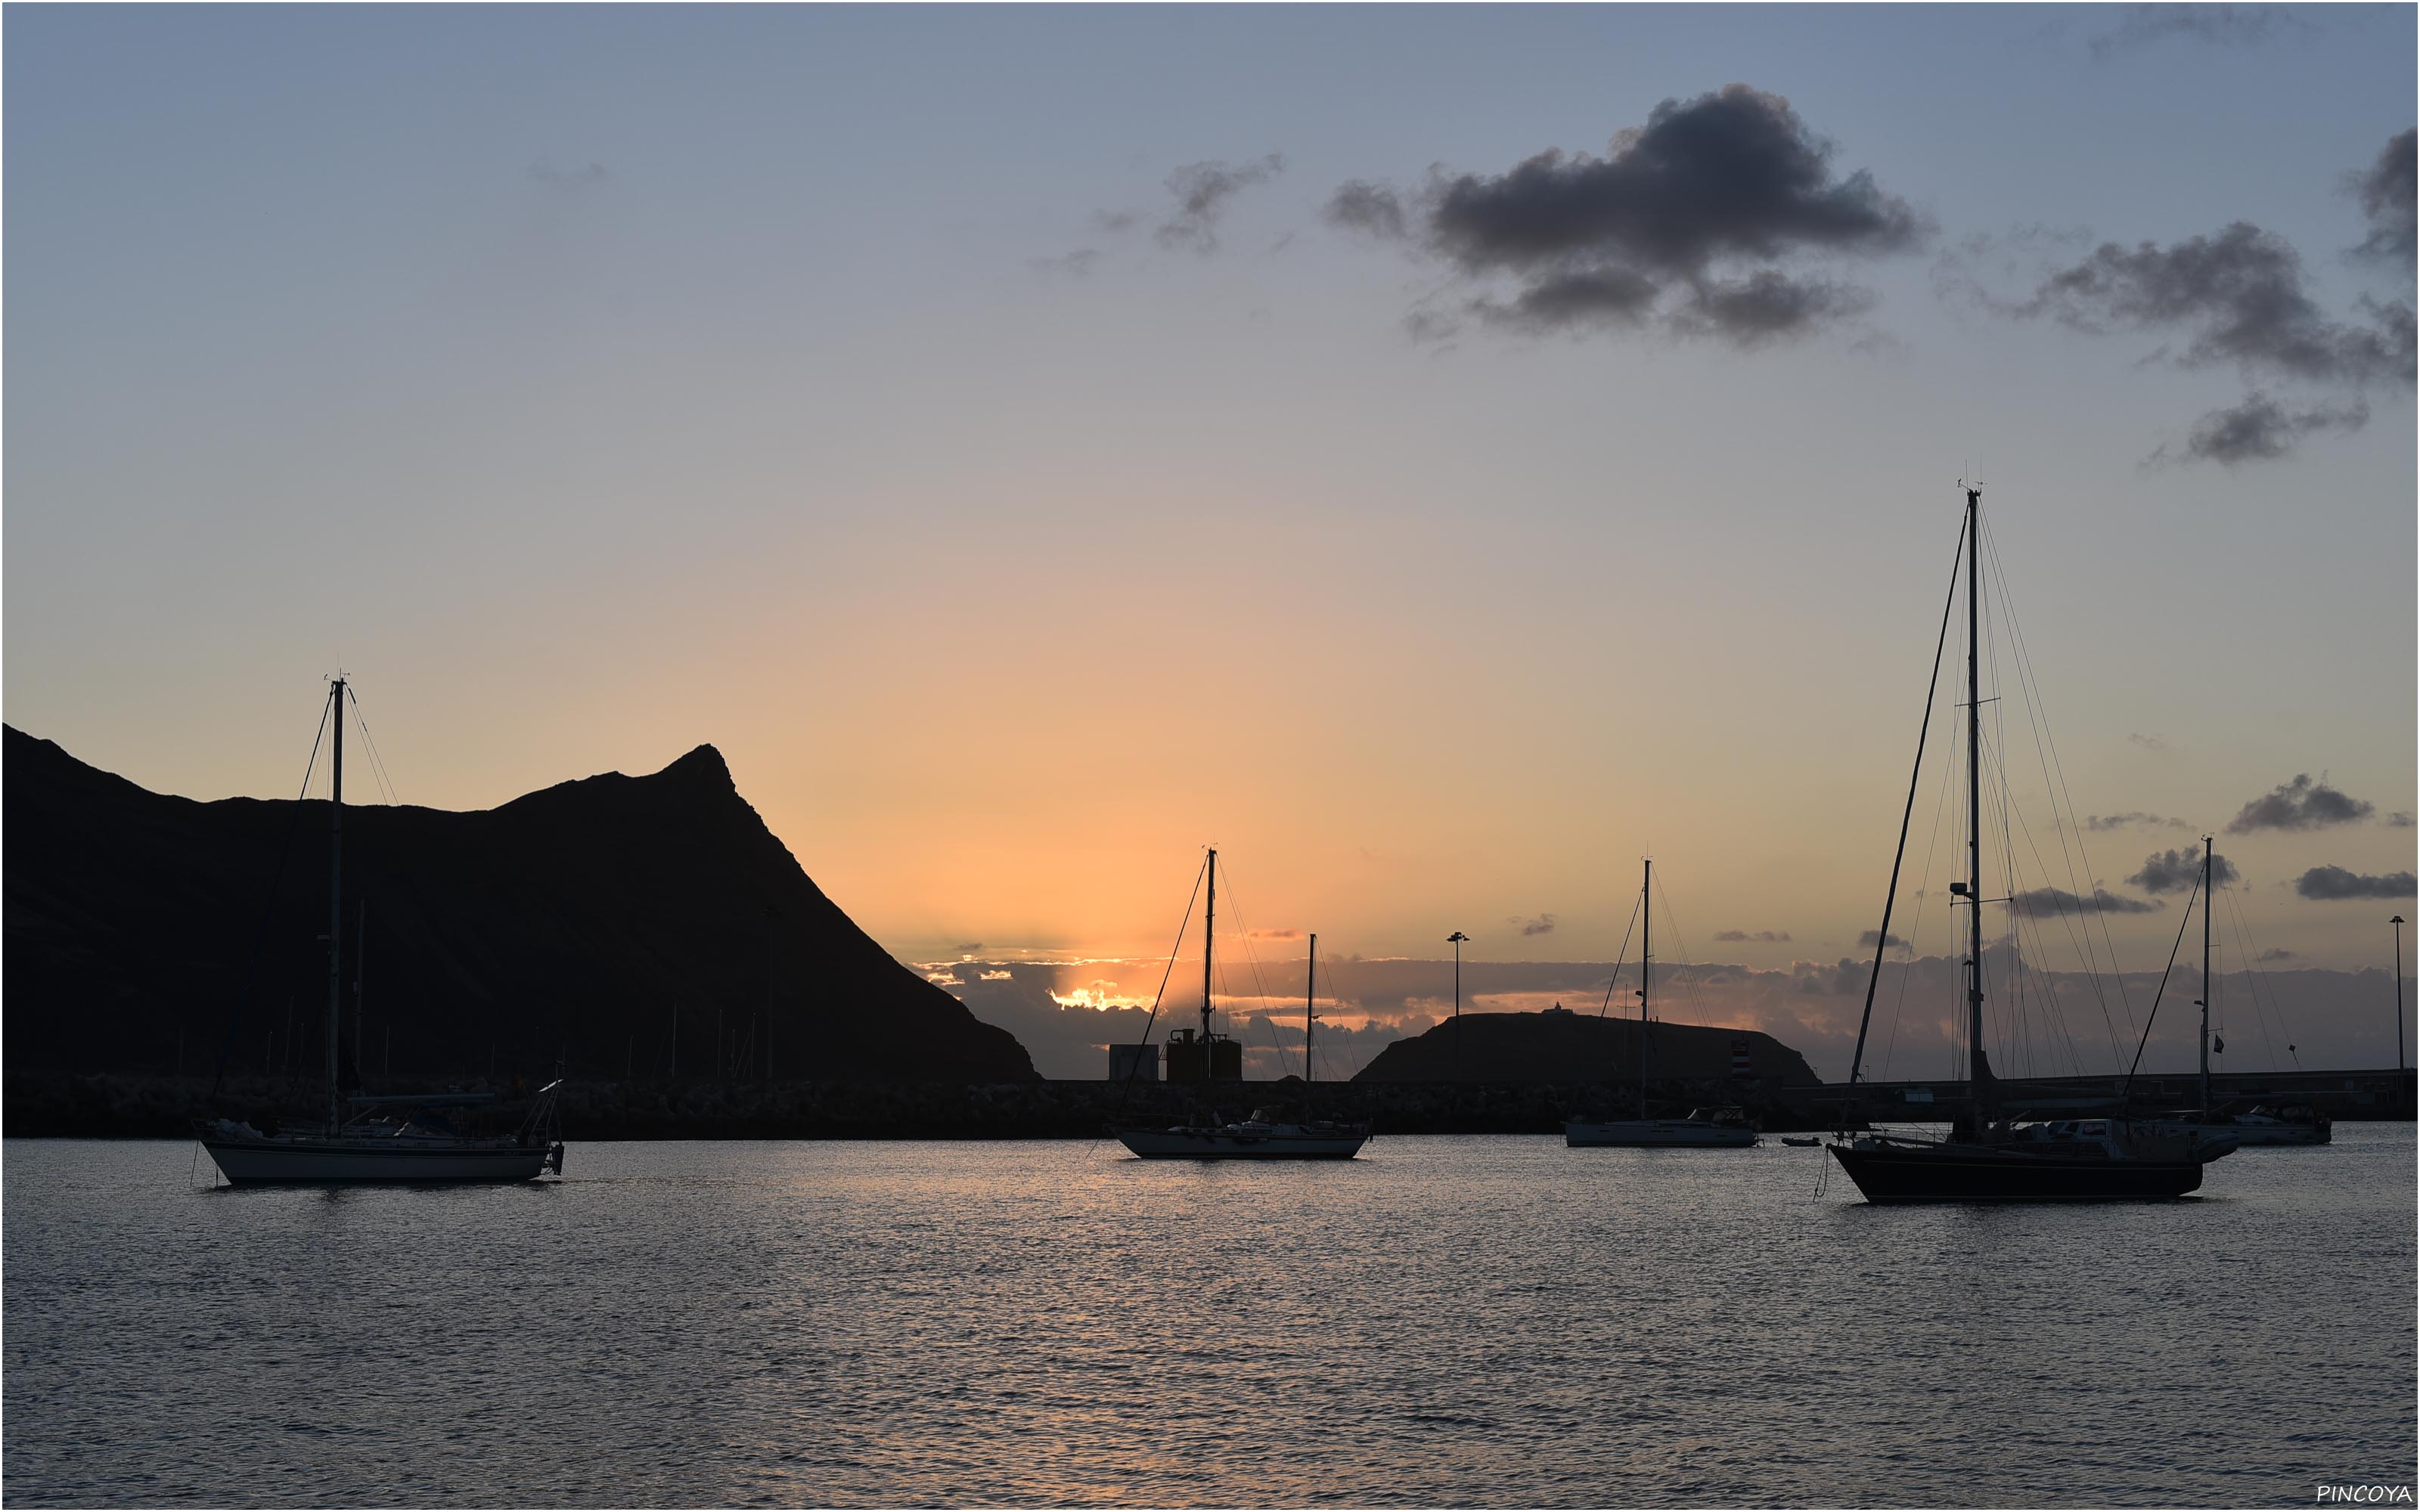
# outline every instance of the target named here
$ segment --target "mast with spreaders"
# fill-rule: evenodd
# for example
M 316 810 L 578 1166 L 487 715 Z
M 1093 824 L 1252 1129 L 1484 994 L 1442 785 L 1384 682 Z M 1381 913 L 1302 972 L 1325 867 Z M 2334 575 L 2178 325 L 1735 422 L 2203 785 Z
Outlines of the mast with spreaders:
M 1313 1041 L 1315 1025 L 1316 953 L 1316 932 L 1310 933 L 1306 994 L 1306 1040 L 1304 1055 L 1304 1110 L 1303 1120 L 1306 1125 L 1311 1121 L 1311 1085 L 1313 1073 Z
M 342 776 L 346 681 L 340 673 L 331 684 L 332 729 L 329 968 L 329 1000 L 326 1048 L 328 1085 L 328 1127 L 331 1137 L 338 1134 L 343 1123 L 339 1072 L 339 1053 L 342 995 L 341 923 Z
M 1644 858 L 1642 875 L 1641 960 L 1639 1059 L 1639 1119 L 1643 1121 L 1648 1119 L 1648 1045 L 1651 981 L 1652 895 L 1652 858 Z
M 2203 997 L 2196 1002 L 2201 1011 L 2199 1031 L 2199 1117 L 2206 1122 L 2211 1118 L 2210 1073 L 2211 1037 L 2210 1022 L 2211 934 L 2211 915 L 2214 910 L 2214 862 L 2213 837 L 2206 835 L 2203 841 L 2204 858 L 2203 896 L 2204 931 L 2201 969 Z
M 1207 895 L 1205 904 L 1204 967 L 1202 1000 L 1200 1012 L 1202 1024 L 1202 1063 L 1205 1092 L 1210 1078 L 1209 1041 L 1213 1012 L 1212 989 L 1212 957 L 1215 942 L 1216 848 L 1208 850 Z
M 1968 779 L 1969 865 L 1965 894 L 1970 913 L 1968 980 L 1970 1051 L 1970 1094 L 1977 1139 L 1985 1139 L 1991 1125 L 1990 1073 L 1983 1029 L 1983 957 L 1979 844 L 1980 825 L 1979 565 L 1979 487 L 1967 487 L 1967 591 L 1969 613 L 1968 681 Z

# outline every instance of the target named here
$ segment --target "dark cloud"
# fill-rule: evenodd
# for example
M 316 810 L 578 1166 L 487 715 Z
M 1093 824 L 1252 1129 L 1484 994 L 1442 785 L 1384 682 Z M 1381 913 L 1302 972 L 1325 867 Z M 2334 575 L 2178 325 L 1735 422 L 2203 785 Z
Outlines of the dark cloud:
M 1660 322 L 1675 334 L 1715 336 L 1748 346 L 1824 328 L 1869 308 L 1870 295 L 1830 280 L 1795 273 L 1781 265 L 1805 256 L 1874 256 L 1912 250 L 1928 235 L 1924 220 L 1903 200 L 1881 189 L 1867 171 L 1835 175 L 1831 145 L 1815 134 L 1783 98 L 1736 84 L 1692 100 L 1667 99 L 1651 112 L 1646 125 L 1617 133 L 1604 157 L 1548 148 L 1499 174 L 1434 173 L 1425 187 L 1409 193 L 1361 179 L 1343 184 L 1326 201 L 1326 219 L 1351 231 L 1409 242 L 1472 282 L 1508 276 L 1516 285 L 1509 298 L 1487 295 L 1468 301 L 1465 312 L 1487 323 L 1530 331 L 1582 331 Z M 1417 317 L 1433 335 L 1444 317 L 1430 310 Z
M 2122 20 L 2116 26 L 2088 38 L 2087 48 L 2096 62 L 2173 39 L 2223 46 L 2254 46 L 2289 35 L 2304 37 L 2314 35 L 2318 28 L 2286 8 L 2263 6 L 2146 4 L 2127 7 Z
M 1283 155 L 1272 152 L 1264 158 L 1238 164 L 1209 161 L 1182 165 L 1170 174 L 1165 185 L 1177 201 L 1177 208 L 1154 231 L 1155 238 L 1165 247 L 1206 254 L 1218 247 L 1217 227 L 1228 201 L 1243 189 L 1267 181 L 1284 170 Z
M 1896 935 L 1885 935 L 1881 932 L 1869 930 L 1861 933 L 1858 943 L 1861 948 L 1870 948 L 1879 945 L 1885 949 L 1900 949 L 1908 945 L 1905 940 Z
M 1591 269 L 1551 275 L 1535 282 L 1509 301 L 1481 299 L 1469 301 L 1466 309 L 1488 323 L 1540 332 L 1617 325 L 1640 325 L 1651 316 L 1662 289 L 1645 276 L 1619 269 Z
M 2200 846 L 2153 853 L 2147 856 L 2141 871 L 2126 879 L 2129 885 L 2153 894 L 2190 890 L 2200 883 L 2203 857 Z M 2215 885 L 2225 887 L 2241 880 L 2240 873 L 2228 857 L 2220 856 L 2212 857 L 2211 872 Z
M 2264 829 L 2308 830 L 2361 821 L 2375 811 L 2373 803 L 2352 798 L 2327 784 L 2324 774 L 2316 781 L 2304 773 L 2245 805 L 2227 827 L 2228 833 L 2246 833 Z
M 2290 455 L 2304 436 L 2327 432 L 2349 433 L 2360 429 L 2369 419 L 2368 406 L 2357 397 L 2339 404 L 2322 404 L 2291 412 L 2265 393 L 2255 391 L 2237 406 L 2210 411 L 2196 421 L 2177 461 L 2212 461 L 2229 467 L 2246 462 L 2274 460 Z M 2171 459 L 2164 444 L 2147 459 L 2152 465 Z
M 1275 929 L 1255 929 L 1248 932 L 1250 938 L 1267 940 L 1293 940 L 1302 937 L 1302 931 L 1291 928 L 1277 928 Z
M 1527 919 L 1516 917 L 1508 919 L 1508 923 L 1518 927 L 1524 937 L 1551 933 L 1556 927 L 1556 915 L 1545 913 Z
M 1688 333 L 1724 336 L 1742 346 L 1753 347 L 1865 313 L 1876 302 L 1870 291 L 1829 280 L 1792 277 L 1765 269 L 1738 283 L 1699 283 L 1673 316 L 1673 329 Z
M 2413 814 L 2404 811 L 2393 811 L 2383 823 L 2391 827 L 2413 827 L 2415 823 Z
M 2012 913 L 2028 918 L 2049 917 L 2071 913 L 2101 913 L 2139 914 L 2158 911 L 2165 906 L 2162 903 L 2131 898 L 2096 887 L 2088 899 L 2063 889 L 2047 887 L 2017 893 L 2008 901 Z
M 2412 379 L 2414 357 L 2411 310 L 2404 304 L 2364 303 L 2367 324 L 2343 324 L 2326 318 L 2305 289 L 2301 259 L 2289 242 L 2247 222 L 2236 222 L 2213 236 L 2199 236 L 2164 247 L 2146 240 L 2132 247 L 2105 241 L 2082 260 L 2054 271 L 2011 313 L 2027 317 L 2046 316 L 2072 329 L 2097 333 L 2121 328 L 2181 335 L 2188 343 L 2175 360 L 2185 366 L 2234 363 L 2248 374 L 2266 374 L 2309 381 L 2358 385 Z
M 2087 831 L 2100 832 L 2118 829 L 2133 825 L 2141 825 L 2150 827 L 2188 828 L 2193 827 L 2183 820 L 2166 817 L 2142 811 L 2131 811 L 2126 813 L 2107 815 L 2086 815 L 2084 826 Z
M 2412 263 L 2415 255 L 2415 131 L 2408 130 L 2390 139 L 2371 167 L 2355 177 L 2355 188 L 2372 230 L 2356 250 L 2364 255 Z
M 981 951 L 984 948 L 983 942 L 973 942 L 957 947 L 957 953 L 964 955 L 970 955 Z
M 2407 898 L 2415 894 L 2415 876 L 2409 871 L 2380 875 L 2359 874 L 2330 864 L 2310 869 L 2296 880 L 2295 889 L 2303 898 L 2319 901 Z
M 1765 931 L 1750 932 L 1735 929 L 1719 932 L 1714 936 L 1715 941 L 1729 943 L 1747 942 L 1769 943 L 1792 942 L 1792 935 L 1787 932 Z
M 2300 953 L 2284 948 L 2273 948 L 2259 952 L 2257 958 L 2259 963 L 2281 963 L 2302 959 Z
M 558 167 L 550 163 L 532 164 L 525 172 L 530 178 L 557 191 L 571 193 L 602 184 L 613 177 L 611 170 L 600 163 L 592 162 L 583 165 L 568 168 Z
M 2170 748 L 2164 738 L 2154 734 L 2148 735 L 2137 733 L 2130 733 L 2127 738 L 2129 742 L 2152 752 L 2164 752 Z

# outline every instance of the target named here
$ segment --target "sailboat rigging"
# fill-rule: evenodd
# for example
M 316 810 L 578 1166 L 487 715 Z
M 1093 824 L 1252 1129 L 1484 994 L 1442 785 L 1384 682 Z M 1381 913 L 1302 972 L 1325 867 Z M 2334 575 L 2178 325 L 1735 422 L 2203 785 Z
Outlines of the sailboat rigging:
M 2198 1031 L 2198 1103 L 2195 1109 L 2161 1115 L 2149 1121 L 2164 1133 L 2187 1134 L 2206 1139 L 2229 1139 L 2242 1146 L 2313 1146 L 2332 1143 L 2332 1121 L 2309 1106 L 2255 1107 L 2241 1113 L 2222 1112 L 2213 1103 L 2211 1083 L 2211 1056 L 2212 1052 L 2211 1002 L 2216 995 L 2212 968 L 2212 926 L 2218 883 L 2213 836 L 2203 837 L 2201 995 L 2195 1004 L 2200 1010 Z
M 1966 682 L 1966 879 L 1949 884 L 1953 905 L 1969 909 L 1964 973 L 1969 1096 L 1967 1119 L 1940 1142 L 1880 1133 L 1833 1143 L 1831 1152 L 1869 1201 L 1880 1203 L 1957 1200 L 2076 1200 L 2180 1196 L 2199 1188 L 2204 1165 L 2236 1149 L 2235 1139 L 2206 1137 L 2201 1130 L 2134 1122 L 2122 1118 L 2073 1119 L 2022 1125 L 2000 1118 L 2000 1097 L 1985 1046 L 1982 908 L 1979 557 L 1981 553 L 1979 487 L 1964 487 L 1967 630 Z M 1861 1070 L 1864 1032 L 1861 1025 L 1858 1064 L 1852 1067 L 1853 1084 Z
M 1279 1108 L 1264 1106 L 1240 1121 L 1223 1121 L 1206 1111 L 1188 1122 L 1161 1129 L 1125 1128 L 1111 1131 L 1132 1154 L 1143 1159 L 1353 1159 L 1371 1134 L 1368 1123 L 1318 1120 L 1312 1117 L 1312 1033 L 1316 1019 L 1316 935 L 1312 934 L 1307 981 L 1303 1112 L 1299 1121 L 1287 1121 Z M 1199 1041 L 1190 1030 L 1176 1030 L 1170 1041 L 1171 1070 L 1178 1047 L 1198 1042 L 1205 1103 L 1216 1065 L 1215 1047 L 1233 1042 L 1211 1034 L 1217 850 L 1207 856 L 1203 983 Z
M 331 735 L 328 1004 L 325 1043 L 326 1124 L 320 1129 L 264 1129 L 225 1117 L 208 1120 L 200 1128 L 201 1142 L 228 1180 L 233 1183 L 409 1181 L 490 1182 L 532 1180 L 547 1169 L 561 1173 L 564 1149 L 552 1132 L 559 1080 L 540 1089 L 519 1130 L 504 1136 L 467 1136 L 416 1120 L 419 1109 L 489 1103 L 493 1094 L 348 1096 L 342 1061 L 344 982 L 343 966 L 343 739 L 349 684 L 342 675 L 331 680 L 329 698 Z
M 1699 1110 L 1686 1119 L 1651 1119 L 1648 1093 L 1648 1053 L 1651 1018 L 1652 861 L 1643 861 L 1640 924 L 1640 986 L 1636 990 L 1639 1005 L 1637 1053 L 1638 1067 L 1637 1117 L 1630 1119 L 1573 1119 L 1566 1122 L 1567 1147 L 1621 1147 L 1747 1148 L 1759 1143 L 1757 1132 L 1742 1118 L 1730 1110 Z

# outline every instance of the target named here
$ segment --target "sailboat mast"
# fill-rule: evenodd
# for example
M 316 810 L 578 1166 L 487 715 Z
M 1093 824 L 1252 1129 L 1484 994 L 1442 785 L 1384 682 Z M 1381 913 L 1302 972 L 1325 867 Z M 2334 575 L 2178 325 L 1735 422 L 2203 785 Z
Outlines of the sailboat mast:
M 1641 966 L 1639 1056 L 1639 1117 L 1642 1121 L 1648 1118 L 1647 1050 L 1651 983 L 1652 884 L 1652 857 L 1643 860 L 1642 887 Z
M 2214 878 L 2213 837 L 2206 835 L 2204 841 L 2204 933 L 2201 968 L 2203 997 L 2200 1002 L 2199 1059 L 2199 1110 L 2204 1120 L 2211 1117 L 2210 1060 L 2211 1045 L 2210 1020 L 2210 1000 L 2212 995 L 2211 977 L 2211 920 L 2214 899 L 2211 889 Z
M 1315 1024 L 1316 932 L 1310 933 L 1306 994 L 1306 1036 L 1304 1068 L 1305 1103 L 1305 1123 L 1310 1121 L 1313 1057 L 1313 1039 Z
M 1209 1050 L 1208 1045 L 1213 1012 L 1212 998 L 1212 957 L 1215 936 L 1216 851 L 1213 847 L 1208 854 L 1207 897 L 1205 906 L 1204 961 L 1203 994 L 1201 1011 L 1202 1025 L 1202 1072 L 1205 1087 L 1210 1078 Z
M 1979 841 L 1980 827 L 1979 607 L 1979 488 L 1968 487 L 1966 491 L 1968 537 L 1967 548 L 1969 628 L 1968 663 L 1968 775 L 1969 861 L 1967 888 L 1970 912 L 1969 981 L 1970 1088 L 1978 1137 L 1989 1123 L 1986 1088 L 1989 1072 L 1983 1035 L 1982 934 Z
M 341 1127 L 341 1096 L 339 1088 L 339 1052 L 342 992 L 341 964 L 341 922 L 342 763 L 343 757 L 346 682 L 340 675 L 332 685 L 331 868 L 329 949 L 329 1000 L 326 1042 L 329 1131 L 333 1136 Z

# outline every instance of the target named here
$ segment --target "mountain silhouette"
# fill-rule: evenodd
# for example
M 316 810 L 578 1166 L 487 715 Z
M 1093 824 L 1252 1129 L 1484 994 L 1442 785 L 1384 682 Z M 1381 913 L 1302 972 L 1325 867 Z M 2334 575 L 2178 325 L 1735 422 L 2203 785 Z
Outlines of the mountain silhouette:
M 566 1072 L 586 1079 L 854 1080 L 982 1083 L 1037 1079 L 1025 1049 L 890 956 L 821 891 L 740 795 L 720 752 L 702 745 L 652 776 L 604 775 L 558 784 L 482 812 L 352 804 L 344 810 L 345 1066 L 369 1082 Z M 11 727 L 5 730 L 7 1069 L 210 1073 L 224 1052 L 230 1072 L 323 1075 L 328 974 L 328 804 L 240 798 L 203 802 L 151 793 Z M 368 939 L 358 1015 L 352 998 L 365 903 Z

